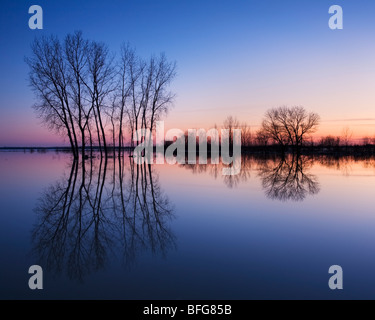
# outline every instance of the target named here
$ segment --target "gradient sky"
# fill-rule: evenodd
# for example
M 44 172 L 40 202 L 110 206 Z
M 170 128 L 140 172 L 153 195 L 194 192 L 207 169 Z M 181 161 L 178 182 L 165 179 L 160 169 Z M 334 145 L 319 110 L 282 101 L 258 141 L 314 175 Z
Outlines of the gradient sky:
M 220 126 L 227 115 L 233 115 L 251 125 L 255 131 L 267 109 L 281 105 L 302 105 L 307 109 L 319 113 L 323 121 L 317 135 L 341 133 L 343 127 L 348 126 L 354 131 L 356 137 L 375 134 L 375 0 L 214 0 L 138 0 L 42 1 L 1 0 L 0 99 L 0 146 L 41 146 L 62 145 L 62 139 L 43 128 L 31 108 L 35 100 L 33 94 L 28 86 L 28 69 L 23 57 L 30 55 L 30 44 L 35 36 L 55 34 L 62 38 L 68 33 L 81 29 L 87 38 L 106 42 L 112 51 L 118 51 L 121 43 L 129 41 L 137 50 L 140 55 L 146 57 L 154 53 L 165 52 L 170 60 L 176 60 L 178 65 L 178 75 L 172 87 L 177 96 L 175 105 L 166 120 L 166 128 L 210 128 L 216 123 Z M 28 26 L 28 8 L 35 4 L 42 6 L 44 13 L 44 30 L 30 30 Z M 332 31 L 328 28 L 329 7 L 335 4 L 342 5 L 344 12 L 344 29 Z

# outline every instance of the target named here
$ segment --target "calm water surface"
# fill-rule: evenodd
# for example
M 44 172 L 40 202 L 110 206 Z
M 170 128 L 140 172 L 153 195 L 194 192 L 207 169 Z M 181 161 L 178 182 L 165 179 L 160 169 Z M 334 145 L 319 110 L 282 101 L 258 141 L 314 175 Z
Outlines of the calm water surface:
M 86 160 L 83 164 L 72 161 L 70 154 L 51 151 L 46 153 L 0 152 L 0 206 L 1 299 L 278 299 L 328 299 L 375 298 L 375 159 L 365 159 L 317 157 L 288 158 L 243 156 L 241 174 L 233 177 L 221 176 L 222 165 L 134 165 L 130 157 Z M 34 264 L 42 266 L 44 273 L 44 289 L 31 291 L 28 287 L 28 267 Z M 344 291 L 331 291 L 328 286 L 330 265 L 341 265 L 344 271 Z

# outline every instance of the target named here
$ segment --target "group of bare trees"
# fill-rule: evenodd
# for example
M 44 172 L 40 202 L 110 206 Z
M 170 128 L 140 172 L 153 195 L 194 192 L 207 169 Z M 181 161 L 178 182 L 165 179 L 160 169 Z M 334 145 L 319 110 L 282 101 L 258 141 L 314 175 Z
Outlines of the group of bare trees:
M 354 147 L 358 147 L 362 146 L 372 148 L 375 146 L 375 137 L 366 137 L 353 139 L 354 132 L 348 126 L 344 127 L 340 135 L 336 136 L 332 135 L 323 136 L 318 138 L 311 135 L 316 132 L 320 123 L 320 119 L 319 115 L 313 112 L 308 112 L 303 106 L 294 106 L 292 107 L 283 106 L 267 110 L 259 129 L 253 134 L 250 127 L 245 122 L 241 123 L 234 116 L 228 116 L 223 123 L 223 128 L 228 130 L 230 134 L 230 144 L 232 144 L 233 134 L 234 129 L 241 129 L 241 145 L 246 148 L 255 146 L 264 148 L 277 145 L 280 146 L 282 151 L 287 151 L 290 146 L 294 150 L 300 150 L 302 146 L 309 147 L 314 146 L 330 150 L 338 150 L 348 152 Z
M 229 132 L 229 144 L 233 146 L 233 130 L 236 129 L 240 129 L 241 131 L 241 144 L 242 146 L 247 147 L 251 146 L 252 142 L 252 138 L 251 129 L 249 125 L 245 122 L 240 123 L 240 122 L 237 118 L 232 116 L 228 116 L 225 120 L 223 124 L 223 128 L 228 130 Z
M 253 145 L 253 138 L 251 130 L 251 128 L 246 122 L 242 122 L 242 123 L 235 117 L 231 115 L 229 115 L 224 121 L 221 128 L 224 129 L 228 130 L 229 145 L 233 147 L 234 130 L 237 129 L 241 130 L 241 146 L 244 147 L 249 147 Z M 222 138 L 219 132 L 218 140 L 219 138 L 218 144 L 222 143 Z M 214 129 L 218 130 L 218 126 L 219 125 L 215 124 Z M 210 137 L 207 142 L 213 142 Z M 188 134 L 186 131 L 186 136 L 187 138 Z M 198 137 L 197 142 L 198 144 L 199 139 Z
M 318 145 L 326 150 L 340 150 L 340 148 L 346 151 L 357 149 L 357 153 L 362 147 L 362 151 L 366 149 L 371 151 L 375 145 L 375 137 L 363 136 L 365 137 L 353 139 L 354 132 L 348 127 L 344 127 L 340 136 L 329 135 L 321 137 L 319 141 L 318 140 Z
M 32 44 L 32 54 L 26 61 L 30 69 L 29 77 L 31 86 L 36 94 L 38 102 L 33 106 L 38 115 L 48 127 L 67 137 L 73 151 L 74 157 L 78 159 L 80 148 L 84 156 L 87 146 L 92 151 L 94 147 L 98 147 L 102 156 L 108 154 L 109 147 L 118 147 L 120 151 L 124 146 L 125 132 L 131 133 L 131 141 L 136 142 L 138 138 L 133 136 L 134 131 L 140 129 L 154 129 L 155 122 L 167 113 L 172 104 L 174 96 L 169 90 L 169 86 L 176 74 L 176 63 L 168 61 L 165 55 L 153 56 L 146 61 L 136 55 L 135 50 L 128 45 L 122 45 L 120 57 L 116 59 L 104 43 L 85 39 L 80 31 L 66 36 L 63 42 L 54 36 L 36 38 Z
M 289 107 L 284 106 L 271 109 L 266 112 L 264 119 L 259 130 L 256 131 L 255 135 L 252 134 L 250 126 L 244 122 L 241 124 L 234 116 L 228 116 L 223 123 L 223 128 L 229 130 L 230 144 L 231 146 L 233 143 L 233 129 L 241 129 L 241 144 L 243 147 L 258 146 L 266 146 L 269 144 L 278 144 L 285 150 L 286 147 L 291 146 L 298 149 L 306 142 L 308 136 L 316 131 L 320 121 L 320 117 L 315 113 L 308 113 L 303 107 L 299 106 Z

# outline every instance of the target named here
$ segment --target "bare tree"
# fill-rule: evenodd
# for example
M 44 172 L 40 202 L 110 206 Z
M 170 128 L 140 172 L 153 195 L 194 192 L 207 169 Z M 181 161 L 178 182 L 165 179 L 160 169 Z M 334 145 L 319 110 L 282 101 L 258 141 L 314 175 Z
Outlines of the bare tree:
M 121 56 L 119 65 L 119 69 L 118 73 L 119 77 L 118 95 L 119 101 L 117 104 L 119 111 L 119 126 L 118 145 L 120 152 L 124 145 L 124 137 L 123 130 L 124 118 L 126 114 L 131 115 L 131 98 L 136 82 L 139 78 L 140 72 L 135 71 L 139 67 L 137 66 L 138 60 L 135 55 L 135 50 L 131 48 L 129 44 L 123 44 L 121 48 Z M 133 131 L 132 121 L 130 121 L 131 129 Z
M 149 124 L 150 124 L 149 119 L 148 113 L 149 113 L 152 90 L 156 69 L 156 61 L 152 56 L 149 62 L 143 70 L 144 70 L 142 77 L 141 86 L 141 97 L 140 106 L 142 114 L 141 119 L 141 128 L 144 129 L 148 128 Z
M 284 107 L 275 108 L 268 110 L 262 123 L 262 129 L 269 138 L 283 147 L 290 145 L 298 149 L 302 146 L 307 136 L 316 131 L 320 121 L 320 117 L 316 113 L 308 112 L 301 106 L 288 107 L 282 106 Z
M 223 124 L 224 129 L 227 129 L 229 132 L 229 145 L 232 146 L 233 146 L 233 130 L 239 128 L 240 126 L 239 122 L 236 118 L 232 116 L 228 116 L 225 120 Z
M 345 127 L 342 132 L 342 134 L 341 139 L 346 148 L 348 147 L 351 142 L 352 136 L 353 136 L 353 132 L 349 127 Z
M 77 32 L 72 35 L 68 35 L 65 40 L 65 52 L 67 63 L 69 67 L 68 72 L 70 90 L 70 94 L 75 113 L 76 120 L 81 136 L 81 143 L 82 153 L 84 156 L 86 143 L 85 138 L 85 133 L 90 117 L 90 113 L 92 112 L 92 108 L 87 108 L 87 103 L 88 99 L 87 94 L 87 90 L 85 86 L 85 81 L 87 81 L 87 73 L 88 57 L 87 57 L 89 46 L 88 41 L 83 39 L 82 32 Z M 92 149 L 92 141 L 90 144 Z
M 102 149 L 101 140 L 103 143 L 104 150 L 106 157 L 108 153 L 104 123 L 102 108 L 105 109 L 107 100 L 115 88 L 114 81 L 114 69 L 112 63 L 113 59 L 110 58 L 108 48 L 105 44 L 92 41 L 89 45 L 88 62 L 89 82 L 85 84 L 90 93 L 91 101 L 91 105 L 93 109 L 95 118 L 100 150 L 102 154 Z
M 169 109 L 173 102 L 175 96 L 172 92 L 168 90 L 169 85 L 176 75 L 176 62 L 168 62 L 165 54 L 161 54 L 155 61 L 155 66 L 152 89 L 151 93 L 150 120 L 150 131 L 152 132 L 154 128 L 155 121 L 157 121 L 163 116 L 161 115 L 167 114 Z
M 246 125 L 248 124 L 244 122 L 241 126 L 241 145 L 244 147 L 248 147 L 252 145 L 252 137 L 251 130 L 250 126 Z
M 47 126 L 48 128 L 67 135 L 75 158 L 78 158 L 78 144 L 74 121 L 73 109 L 70 104 L 69 93 L 69 81 L 66 61 L 60 41 L 55 36 L 36 38 L 31 46 L 32 52 L 32 57 L 25 59 L 30 68 L 29 77 L 30 85 L 36 94 L 38 102 L 33 106 L 39 116 Z
M 331 149 L 338 148 L 340 145 L 340 137 L 335 137 L 331 135 L 328 135 L 328 136 L 321 138 L 320 143 L 321 146 L 326 148 Z
M 131 132 L 131 145 L 133 148 L 135 140 L 139 142 L 138 132 L 139 124 L 139 119 L 143 105 L 144 105 L 145 95 L 143 88 L 145 79 L 144 71 L 146 67 L 146 63 L 140 59 L 136 65 L 130 65 L 130 76 L 134 85 L 131 86 L 130 93 L 130 100 L 131 98 L 130 106 L 126 109 L 128 117 L 129 124 L 129 128 Z M 134 133 L 135 131 L 137 136 L 134 140 Z
M 266 112 L 265 117 L 262 123 L 262 129 L 258 132 L 260 133 L 276 143 L 277 143 L 283 147 L 288 144 L 291 140 L 291 133 L 289 130 L 288 126 L 284 127 L 283 123 L 282 123 L 279 109 L 271 109 Z
M 167 113 L 173 102 L 174 94 L 167 89 L 176 74 L 176 64 L 172 62 L 168 62 L 165 55 L 162 54 L 158 57 L 152 56 L 148 62 L 148 63 L 142 62 L 140 68 L 141 72 L 140 81 L 140 88 L 138 98 L 138 105 L 136 115 L 136 128 L 138 128 L 138 117 L 140 114 L 140 128 L 145 129 L 149 129 L 151 133 L 154 130 L 155 122 Z
M 264 129 L 260 129 L 256 132 L 256 136 L 255 139 L 258 145 L 263 146 L 267 146 L 270 138 L 269 137 L 268 133 L 263 130 Z
M 109 120 L 111 124 L 111 128 L 110 130 L 112 134 L 112 147 L 113 155 L 115 155 L 116 137 L 116 124 L 118 120 L 118 116 L 116 115 L 117 107 L 116 101 L 116 97 L 114 96 L 112 101 L 105 111 L 105 114 Z
M 140 142 L 140 137 L 134 137 L 133 132 L 138 133 L 138 129 L 149 129 L 151 133 L 155 127 L 155 122 L 161 119 L 162 116 L 166 114 L 173 103 L 174 94 L 168 90 L 170 84 L 176 74 L 176 64 L 168 61 L 163 53 L 158 57 L 151 57 L 148 62 L 137 58 L 122 59 L 128 62 L 129 71 L 128 86 L 124 86 L 126 94 L 124 101 L 127 106 L 125 110 L 128 116 L 129 126 L 132 134 L 131 141 L 135 141 Z M 125 54 L 132 54 L 125 50 Z

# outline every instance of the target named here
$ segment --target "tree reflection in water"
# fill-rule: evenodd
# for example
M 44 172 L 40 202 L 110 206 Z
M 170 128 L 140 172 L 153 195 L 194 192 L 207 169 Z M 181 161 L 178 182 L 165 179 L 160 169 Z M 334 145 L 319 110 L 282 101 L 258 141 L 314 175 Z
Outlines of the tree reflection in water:
M 33 245 L 40 262 L 57 272 L 66 271 L 71 278 L 83 279 L 85 275 L 104 267 L 115 253 L 121 252 L 125 264 L 131 263 L 142 250 L 148 250 L 165 256 L 168 250 L 175 247 L 175 237 L 169 226 L 174 216 L 172 206 L 168 198 L 161 190 L 153 165 L 137 165 L 125 155 L 121 157 L 115 155 L 109 159 L 93 159 L 81 162 L 73 161 L 66 176 L 50 186 L 41 196 L 35 209 L 39 219 L 33 231 Z M 222 170 L 225 166 L 220 160 L 218 164 L 210 164 L 212 159 L 208 159 L 208 164 L 191 164 L 179 165 L 195 174 L 207 174 L 223 182 L 229 188 L 234 188 L 249 180 L 252 172 L 256 172 L 261 181 L 265 193 L 268 198 L 283 201 L 302 201 L 309 195 L 316 195 L 320 190 L 317 176 L 310 172 L 314 163 L 323 166 L 333 167 L 349 175 L 351 165 L 357 159 L 347 158 L 343 159 L 321 156 L 316 157 L 289 155 L 285 157 L 269 156 L 260 155 L 243 155 L 241 159 L 241 173 L 233 176 L 222 176 Z M 375 167 L 373 158 L 366 160 L 366 166 Z
M 238 187 L 240 184 L 249 180 L 251 175 L 251 171 L 257 171 L 260 178 L 267 197 L 284 201 L 290 200 L 293 201 L 301 201 L 305 199 L 307 195 L 312 195 L 317 194 L 320 190 L 317 176 L 313 175 L 309 171 L 315 160 L 306 156 L 289 155 L 284 157 L 257 155 L 248 155 L 244 154 L 241 159 L 241 170 L 238 175 L 226 176 L 222 176 L 222 170 L 225 166 L 221 161 L 216 165 L 212 164 L 200 165 L 198 159 L 196 164 L 186 164 L 181 166 L 192 171 L 195 174 L 208 173 L 216 179 L 222 179 L 225 185 L 230 189 Z
M 241 169 L 239 174 L 233 175 L 223 175 L 223 168 L 230 168 L 230 165 L 226 165 L 222 163 L 222 158 L 217 155 L 216 154 L 214 162 L 215 161 L 219 162 L 216 164 L 212 164 L 213 160 L 210 154 L 208 158 L 207 164 L 199 164 L 199 157 L 197 157 L 194 164 L 189 164 L 186 157 L 186 164 L 182 164 L 179 166 L 189 170 L 194 174 L 198 174 L 207 173 L 215 179 L 222 178 L 225 185 L 230 189 L 235 188 L 239 186 L 241 182 L 246 182 L 250 177 L 251 170 L 252 166 L 252 157 L 241 155 Z
M 268 198 L 284 201 L 290 200 L 295 201 L 303 201 L 307 195 L 316 195 L 320 190 L 320 188 L 317 177 L 309 172 L 313 162 L 312 158 L 305 156 L 289 155 L 289 156 L 261 162 L 259 169 L 259 175 L 262 181 L 262 185 Z
M 173 208 L 168 198 L 162 191 L 159 184 L 157 175 L 151 165 L 135 165 L 132 159 L 125 165 L 126 156 L 98 160 L 94 159 L 80 162 L 73 161 L 68 176 L 49 186 L 38 200 L 35 210 L 38 216 L 38 221 L 33 231 L 32 237 L 34 252 L 40 261 L 50 270 L 60 273 L 65 270 L 69 277 L 81 280 L 87 275 L 106 266 L 112 255 L 117 256 L 119 251 L 123 256 L 124 265 L 132 262 L 140 251 L 149 249 L 153 252 L 165 255 L 168 250 L 175 247 L 175 237 L 169 227 L 169 223 L 174 217 Z

